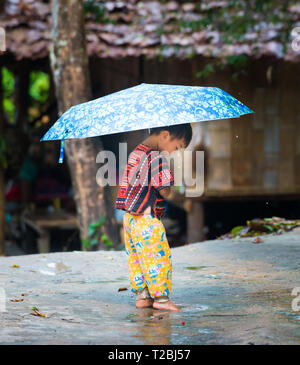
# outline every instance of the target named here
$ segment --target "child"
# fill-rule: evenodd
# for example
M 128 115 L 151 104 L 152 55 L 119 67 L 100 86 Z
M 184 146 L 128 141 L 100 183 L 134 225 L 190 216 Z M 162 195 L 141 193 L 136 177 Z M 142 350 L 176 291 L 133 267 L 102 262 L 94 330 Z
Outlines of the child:
M 187 147 L 192 137 L 192 129 L 190 124 L 184 124 L 175 126 L 152 128 L 150 134 L 142 143 L 138 144 L 129 157 L 122 179 L 116 202 L 116 208 L 126 210 L 123 220 L 123 226 L 126 251 L 128 262 L 131 290 L 136 293 L 136 308 L 152 307 L 156 309 L 163 309 L 177 311 L 182 310 L 168 299 L 172 288 L 171 278 L 172 272 L 171 252 L 168 243 L 164 226 L 161 219 L 165 212 L 165 198 L 170 194 L 170 185 L 174 185 L 173 173 L 169 167 L 168 161 L 161 151 L 166 151 L 170 154 L 176 150 Z

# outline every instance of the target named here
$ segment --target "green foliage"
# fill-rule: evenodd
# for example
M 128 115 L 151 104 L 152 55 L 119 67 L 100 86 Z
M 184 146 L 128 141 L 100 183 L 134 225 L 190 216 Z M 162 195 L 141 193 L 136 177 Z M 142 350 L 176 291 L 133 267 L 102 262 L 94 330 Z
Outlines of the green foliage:
M 297 0 L 289 0 L 280 2 L 275 0 L 255 0 L 251 1 L 241 0 L 228 0 L 226 4 L 220 7 L 208 8 L 206 6 L 210 1 L 199 1 L 195 3 L 194 13 L 199 15 L 194 19 L 182 19 L 178 16 L 167 23 L 172 25 L 179 31 L 184 31 L 188 28 L 191 32 L 206 30 L 217 31 L 223 44 L 239 44 L 257 42 L 260 38 L 260 31 L 264 32 L 265 28 L 260 25 L 267 24 L 271 29 L 280 24 L 281 27 L 275 40 L 282 44 L 284 54 L 289 48 L 291 30 L 295 21 L 294 16 L 289 10 L 289 6 L 297 3 Z M 244 54 L 223 57 L 223 62 L 216 61 L 214 65 L 208 64 L 201 70 L 196 73 L 196 77 L 207 77 L 227 65 L 229 65 L 233 68 L 232 79 L 237 80 L 239 76 L 245 74 L 248 64 L 248 56 Z M 245 35 L 250 33 L 257 33 L 257 37 L 252 41 L 245 38 Z M 162 25 L 158 33 L 162 36 Z M 253 53 L 257 51 L 254 48 Z
M 37 118 L 41 115 L 41 109 L 43 105 L 47 102 L 49 98 L 50 86 L 50 79 L 49 74 L 45 73 L 41 71 L 31 71 L 30 74 L 29 92 L 30 98 L 30 102 L 29 106 L 28 113 L 29 122 Z
M 29 94 L 31 98 L 29 112 L 29 120 L 39 115 L 40 106 L 48 100 L 49 96 L 50 82 L 48 74 L 40 71 L 31 71 L 29 78 Z M 9 70 L 3 66 L 2 71 L 3 97 L 3 108 L 9 123 L 14 123 L 15 108 L 13 95 L 14 93 L 15 82 L 13 73 Z
M 239 54 L 237 55 L 233 55 L 229 56 L 226 58 L 227 62 L 228 65 L 232 65 L 235 69 L 238 69 L 246 67 L 248 64 L 248 59 L 247 55 L 243 54 Z
M 15 110 L 13 98 L 14 88 L 15 85 L 13 73 L 11 71 L 4 67 L 2 67 L 2 76 L 3 98 L 3 108 L 8 120 L 8 122 L 13 123 L 14 121 L 14 116 Z
M 5 67 L 3 67 L 2 70 L 2 75 L 3 91 L 4 97 L 8 97 L 12 95 L 14 90 L 14 80 L 13 73 Z
M 90 250 L 98 247 L 100 240 L 101 240 L 108 250 L 109 249 L 113 248 L 112 242 L 106 234 L 102 234 L 102 227 L 105 221 L 105 216 L 103 216 L 96 222 L 90 223 L 88 227 L 88 237 L 80 241 L 85 249 Z
M 276 229 L 275 228 L 269 225 L 263 225 L 268 229 L 269 229 L 270 232 L 272 232 Z
M 234 236 L 239 235 L 239 232 L 245 227 L 241 226 L 238 226 L 234 227 L 231 231 L 231 232 Z
M 109 239 L 107 235 L 105 234 L 104 233 L 101 237 L 102 242 L 107 246 L 105 247 L 112 247 L 112 241 L 110 240 Z
M 49 94 L 50 83 L 48 74 L 40 71 L 31 71 L 30 74 L 30 82 L 29 93 L 32 99 L 40 103 L 44 103 L 48 100 Z
M 206 64 L 204 68 L 203 69 L 203 70 L 197 72 L 196 75 L 197 78 L 203 77 L 205 78 L 211 75 L 215 70 L 214 66 L 212 64 L 208 63 L 209 64 Z
M 103 3 L 100 3 L 94 0 L 85 0 L 83 4 L 84 13 L 87 14 L 85 15 L 90 14 L 94 16 L 96 22 L 105 24 L 110 23 L 116 24 L 116 20 L 114 19 L 110 19 L 107 15 L 106 9 Z
M 156 28 L 156 33 L 158 37 L 159 37 L 163 34 L 164 30 L 163 26 L 161 25 Z

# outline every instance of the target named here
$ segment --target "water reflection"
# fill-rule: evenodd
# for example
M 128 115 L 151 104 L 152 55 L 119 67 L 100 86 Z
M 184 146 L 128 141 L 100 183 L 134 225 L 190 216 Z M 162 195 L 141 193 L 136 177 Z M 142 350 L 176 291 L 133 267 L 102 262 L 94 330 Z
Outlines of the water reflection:
M 143 319 L 141 325 L 137 326 L 138 336 L 144 340 L 146 345 L 166 345 L 170 344 L 171 339 L 172 325 L 172 321 L 170 320 L 171 312 L 163 310 L 158 310 L 151 308 L 146 308 L 144 309 L 139 309 L 136 313 L 136 317 L 137 323 L 139 318 Z

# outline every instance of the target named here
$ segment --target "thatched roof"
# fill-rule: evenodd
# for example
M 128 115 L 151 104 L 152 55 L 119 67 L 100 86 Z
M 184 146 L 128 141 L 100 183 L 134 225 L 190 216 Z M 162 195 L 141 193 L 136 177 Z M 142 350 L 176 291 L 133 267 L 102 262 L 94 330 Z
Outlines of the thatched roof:
M 259 21 L 255 29 L 245 33 L 240 41 L 238 41 L 226 45 L 222 39 L 222 33 L 214 28 L 214 24 L 193 30 L 188 25 L 181 28 L 174 24 L 178 18 L 186 24 L 202 19 L 204 9 L 210 8 L 214 10 L 223 6 L 228 1 L 200 1 L 201 9 L 195 2 L 175 1 L 146 1 L 129 0 L 123 1 L 111 0 L 109 1 L 94 1 L 99 7 L 102 19 L 112 19 L 113 23 L 96 21 L 95 15 L 91 13 L 86 13 L 86 23 L 87 45 L 89 55 L 103 58 L 108 57 L 115 58 L 144 55 L 151 57 L 161 54 L 165 57 L 174 56 L 180 58 L 184 58 L 194 55 L 210 56 L 223 58 L 230 55 L 246 54 L 253 57 L 268 55 L 281 59 L 292 61 L 300 61 L 300 53 L 293 51 L 290 44 L 285 54 L 280 35 L 284 28 L 283 23 L 269 24 Z M 0 26 L 6 28 L 7 52 L 13 54 L 18 61 L 24 58 L 33 59 L 39 59 L 48 55 L 51 38 L 51 1 L 43 0 L 6 0 L 4 11 L 0 17 Z M 289 7 L 290 16 L 293 22 L 293 27 L 300 24 L 300 4 Z

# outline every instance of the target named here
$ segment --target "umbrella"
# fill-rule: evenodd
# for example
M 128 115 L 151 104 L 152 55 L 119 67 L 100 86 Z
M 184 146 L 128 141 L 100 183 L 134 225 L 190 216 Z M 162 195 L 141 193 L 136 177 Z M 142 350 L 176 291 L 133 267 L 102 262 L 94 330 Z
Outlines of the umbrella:
M 90 101 L 76 105 L 67 110 L 54 124 L 41 139 L 41 141 L 52 140 L 61 140 L 59 163 L 63 163 L 64 139 L 85 138 L 143 129 L 188 123 L 239 117 L 244 114 L 253 113 L 253 111 L 229 94 L 217 87 L 208 87 L 143 83 Z

